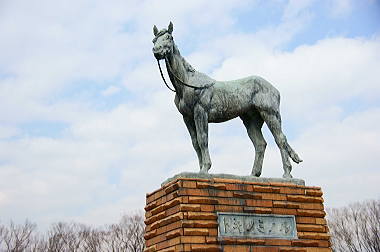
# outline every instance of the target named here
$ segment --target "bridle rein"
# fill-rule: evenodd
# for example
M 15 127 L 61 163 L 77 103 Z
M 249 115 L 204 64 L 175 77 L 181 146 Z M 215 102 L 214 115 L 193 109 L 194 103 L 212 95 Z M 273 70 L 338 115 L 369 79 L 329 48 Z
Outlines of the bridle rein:
M 205 89 L 210 87 L 214 85 L 214 83 L 211 83 L 205 86 L 199 87 L 188 84 L 181 80 L 174 72 L 171 68 L 169 60 L 165 56 L 165 60 L 167 67 L 168 72 L 169 72 L 176 78 L 178 82 L 187 87 L 188 87 L 192 88 L 196 90 Z M 160 62 L 157 58 L 157 61 L 161 76 L 167 88 L 173 92 L 177 92 L 175 85 L 174 86 L 173 84 L 174 88 L 173 90 L 167 83 L 164 76 L 161 67 Z

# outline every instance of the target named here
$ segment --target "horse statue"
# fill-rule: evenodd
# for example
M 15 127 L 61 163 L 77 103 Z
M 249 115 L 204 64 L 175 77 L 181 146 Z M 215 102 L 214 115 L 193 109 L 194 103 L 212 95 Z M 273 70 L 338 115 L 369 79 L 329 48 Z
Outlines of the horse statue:
M 156 26 L 153 27 L 154 40 L 153 53 L 156 59 L 163 79 L 168 88 L 175 92 L 175 105 L 181 114 L 190 134 L 193 146 L 197 154 L 201 173 L 207 173 L 212 166 L 208 146 L 208 123 L 219 123 L 240 117 L 255 148 L 255 158 L 251 176 L 259 177 L 261 173 L 265 149 L 267 144 L 262 134 L 261 129 L 265 121 L 270 130 L 280 151 L 284 170 L 283 178 L 292 178 L 290 173 L 292 169 L 289 157 L 296 163 L 303 162 L 288 143 L 286 137 L 281 129 L 281 118 L 279 110 L 280 100 L 279 91 L 263 78 L 257 76 L 253 76 L 231 81 L 216 81 L 205 74 L 197 71 L 182 57 L 173 39 L 173 25 L 171 21 L 167 29 L 158 30 Z M 168 75 L 174 88 L 173 90 L 166 82 L 159 63 L 161 59 L 165 60 Z

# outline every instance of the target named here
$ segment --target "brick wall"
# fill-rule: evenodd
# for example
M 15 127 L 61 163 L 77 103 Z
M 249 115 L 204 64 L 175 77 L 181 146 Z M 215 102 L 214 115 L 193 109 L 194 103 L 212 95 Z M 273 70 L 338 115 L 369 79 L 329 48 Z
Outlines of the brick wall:
M 146 200 L 145 215 L 146 231 L 145 235 L 147 252 L 160 251 L 247 251 L 260 252 L 264 251 L 277 252 L 293 251 L 316 252 L 331 251 L 323 204 L 321 187 L 302 186 L 286 183 L 268 183 L 246 182 L 238 180 L 216 178 L 210 179 L 198 179 L 180 178 L 167 184 L 154 192 L 147 195 Z M 227 212 L 269 214 L 295 215 L 298 239 L 292 240 L 282 239 L 218 238 L 217 212 Z

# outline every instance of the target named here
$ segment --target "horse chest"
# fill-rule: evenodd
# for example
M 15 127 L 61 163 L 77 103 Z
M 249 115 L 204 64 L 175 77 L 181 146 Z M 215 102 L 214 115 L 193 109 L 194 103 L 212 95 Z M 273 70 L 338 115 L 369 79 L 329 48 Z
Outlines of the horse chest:
M 193 114 L 193 107 L 194 107 L 190 100 L 182 98 L 178 98 L 176 104 L 178 110 L 182 115 L 186 115 L 189 116 Z

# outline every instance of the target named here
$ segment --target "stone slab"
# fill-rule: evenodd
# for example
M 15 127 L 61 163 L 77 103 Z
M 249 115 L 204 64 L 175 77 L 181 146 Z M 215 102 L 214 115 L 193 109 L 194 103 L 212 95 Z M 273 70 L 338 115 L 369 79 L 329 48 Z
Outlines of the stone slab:
M 219 237 L 234 237 L 257 238 L 269 238 L 292 239 L 297 239 L 297 235 L 296 224 L 294 215 L 261 214 L 234 213 L 218 212 L 218 233 Z
M 221 178 L 226 179 L 230 179 L 239 180 L 247 182 L 258 182 L 262 183 L 271 182 L 288 183 L 298 185 L 305 186 L 305 181 L 301 179 L 293 178 L 267 178 L 263 177 L 247 176 L 243 176 L 228 174 L 221 174 L 199 173 L 187 172 L 183 172 L 178 174 L 177 174 L 170 178 L 169 178 L 162 183 L 161 186 L 165 186 L 168 183 L 179 178 L 185 178 L 206 179 Z

